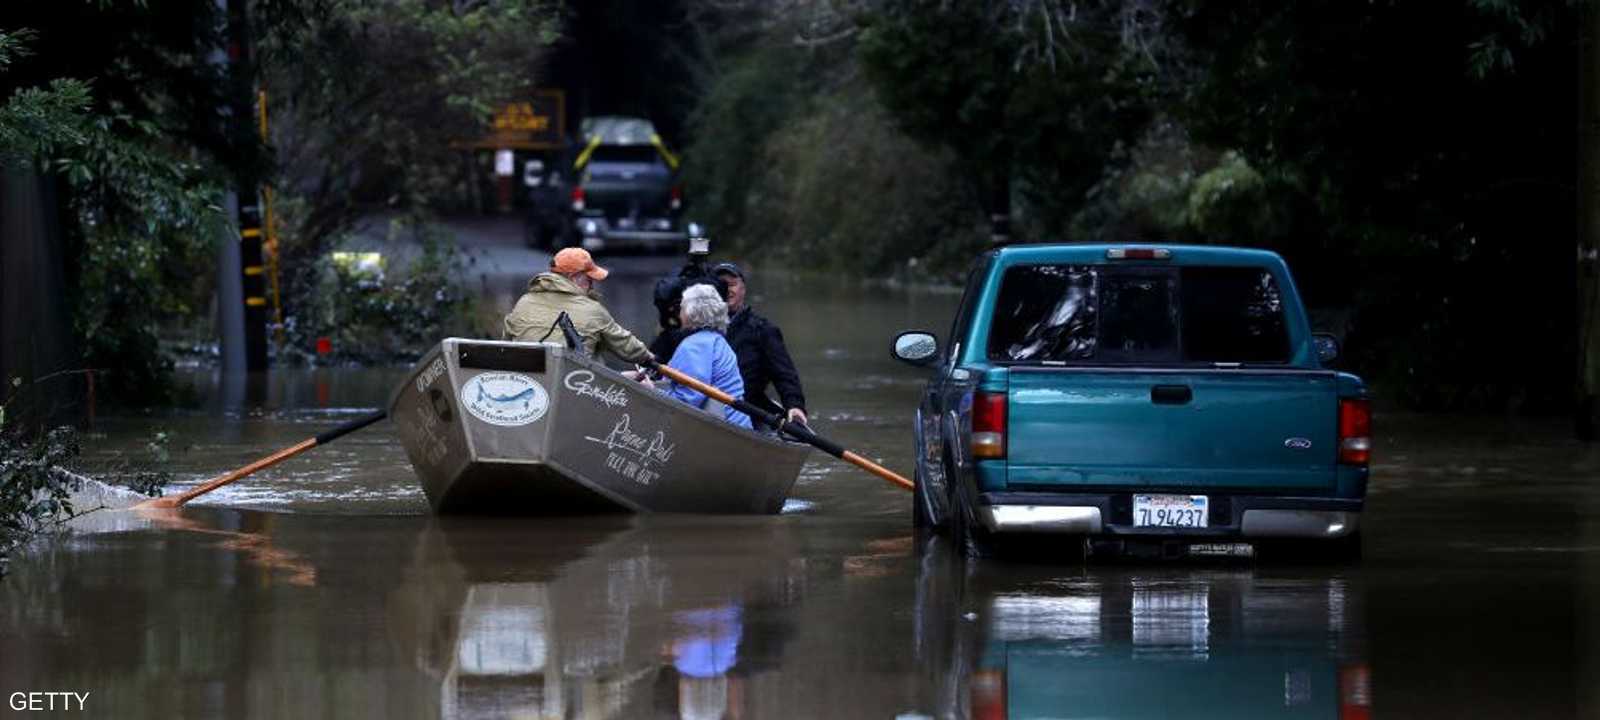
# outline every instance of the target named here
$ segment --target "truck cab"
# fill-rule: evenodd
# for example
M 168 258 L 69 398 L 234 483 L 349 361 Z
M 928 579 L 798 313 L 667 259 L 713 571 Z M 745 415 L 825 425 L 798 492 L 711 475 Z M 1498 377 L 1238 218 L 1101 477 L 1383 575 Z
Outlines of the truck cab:
M 683 195 L 678 175 L 679 158 L 668 150 L 648 119 L 605 116 L 585 120 L 582 127 L 584 143 L 570 163 L 572 179 L 570 184 L 567 245 L 580 245 L 592 251 L 625 248 L 648 249 L 679 248 L 686 238 L 681 223 Z
M 1154 550 L 1164 555 L 1252 552 L 1291 546 L 1345 558 L 1359 552 L 1359 524 L 1368 480 L 1371 440 L 1368 389 L 1357 376 L 1324 367 L 1338 354 L 1333 337 L 1314 335 L 1286 263 L 1272 252 L 1214 245 L 1017 245 L 987 252 L 973 265 L 953 326 L 942 345 L 932 332 L 908 331 L 895 338 L 893 354 L 905 362 L 934 369 L 917 413 L 914 523 L 956 535 L 970 554 L 987 554 L 1002 540 L 1035 533 L 1066 551 L 1091 548 Z

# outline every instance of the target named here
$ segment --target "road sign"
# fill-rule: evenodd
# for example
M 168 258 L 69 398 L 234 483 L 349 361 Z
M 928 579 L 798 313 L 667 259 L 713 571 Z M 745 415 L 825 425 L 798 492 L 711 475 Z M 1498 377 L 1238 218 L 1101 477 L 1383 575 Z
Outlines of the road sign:
M 491 124 L 491 134 L 469 143 L 470 147 L 481 149 L 522 149 L 526 150 L 559 149 L 566 145 L 564 94 L 560 89 L 536 90 L 532 97 L 507 103 L 494 113 Z

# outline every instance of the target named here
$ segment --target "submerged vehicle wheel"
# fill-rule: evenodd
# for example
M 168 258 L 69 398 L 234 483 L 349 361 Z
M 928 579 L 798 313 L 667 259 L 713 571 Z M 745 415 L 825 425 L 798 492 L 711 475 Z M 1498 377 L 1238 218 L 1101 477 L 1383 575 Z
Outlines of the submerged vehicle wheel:
M 956 543 L 959 552 L 969 558 L 978 559 L 994 557 L 998 551 L 998 538 L 977 520 L 972 509 L 959 501 L 959 491 L 952 489 L 952 501 L 950 505 L 950 522 L 951 534 Z
M 914 470 L 914 488 L 911 502 L 912 508 L 912 520 L 914 528 L 930 530 L 934 532 L 942 533 L 945 529 L 944 524 L 936 522 L 932 513 L 932 502 L 929 494 L 926 478 L 920 462 Z

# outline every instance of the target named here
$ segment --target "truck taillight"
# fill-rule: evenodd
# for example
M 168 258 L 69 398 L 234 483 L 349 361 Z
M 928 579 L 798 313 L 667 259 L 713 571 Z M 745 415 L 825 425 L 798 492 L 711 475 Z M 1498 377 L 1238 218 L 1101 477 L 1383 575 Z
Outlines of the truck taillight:
M 1361 664 L 1341 666 L 1339 677 L 1339 717 L 1343 720 L 1369 720 L 1371 716 L 1371 674 L 1369 666 Z
M 1348 399 L 1340 399 L 1339 410 L 1339 462 L 1346 465 L 1367 466 L 1370 461 L 1372 442 L 1370 401 L 1363 399 Z
M 683 194 L 683 190 L 681 186 L 672 186 L 670 193 L 670 206 L 672 210 L 679 210 L 682 206 Z
M 1002 720 L 1008 716 L 1006 678 L 1004 670 L 979 670 L 973 674 L 970 687 L 971 717 L 975 720 Z
M 972 418 L 971 453 L 975 459 L 1004 459 L 1006 452 L 1005 438 L 1007 415 L 1007 398 L 1005 393 L 978 392 L 973 395 Z
M 573 210 L 577 212 L 582 212 L 585 208 L 585 190 L 581 187 L 575 187 L 571 193 L 571 205 Z

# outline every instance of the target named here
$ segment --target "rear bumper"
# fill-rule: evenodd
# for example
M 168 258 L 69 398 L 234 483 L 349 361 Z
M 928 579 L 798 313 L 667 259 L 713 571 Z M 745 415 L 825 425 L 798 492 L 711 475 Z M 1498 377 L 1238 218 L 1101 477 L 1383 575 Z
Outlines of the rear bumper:
M 654 248 L 682 246 L 686 248 L 687 235 L 681 231 L 619 230 L 605 229 L 598 236 L 590 235 L 582 236 L 581 243 L 584 248 L 593 251 L 613 250 L 624 248 Z
M 1206 528 L 1162 528 L 1133 526 L 1131 516 L 1132 493 L 1070 494 L 1018 492 L 981 493 L 975 512 L 978 521 L 993 533 L 1040 533 L 1115 536 L 1181 537 L 1208 540 L 1235 538 L 1281 538 L 1336 539 L 1357 532 L 1364 501 L 1359 499 L 1316 498 L 1211 494 L 1214 509 Z

